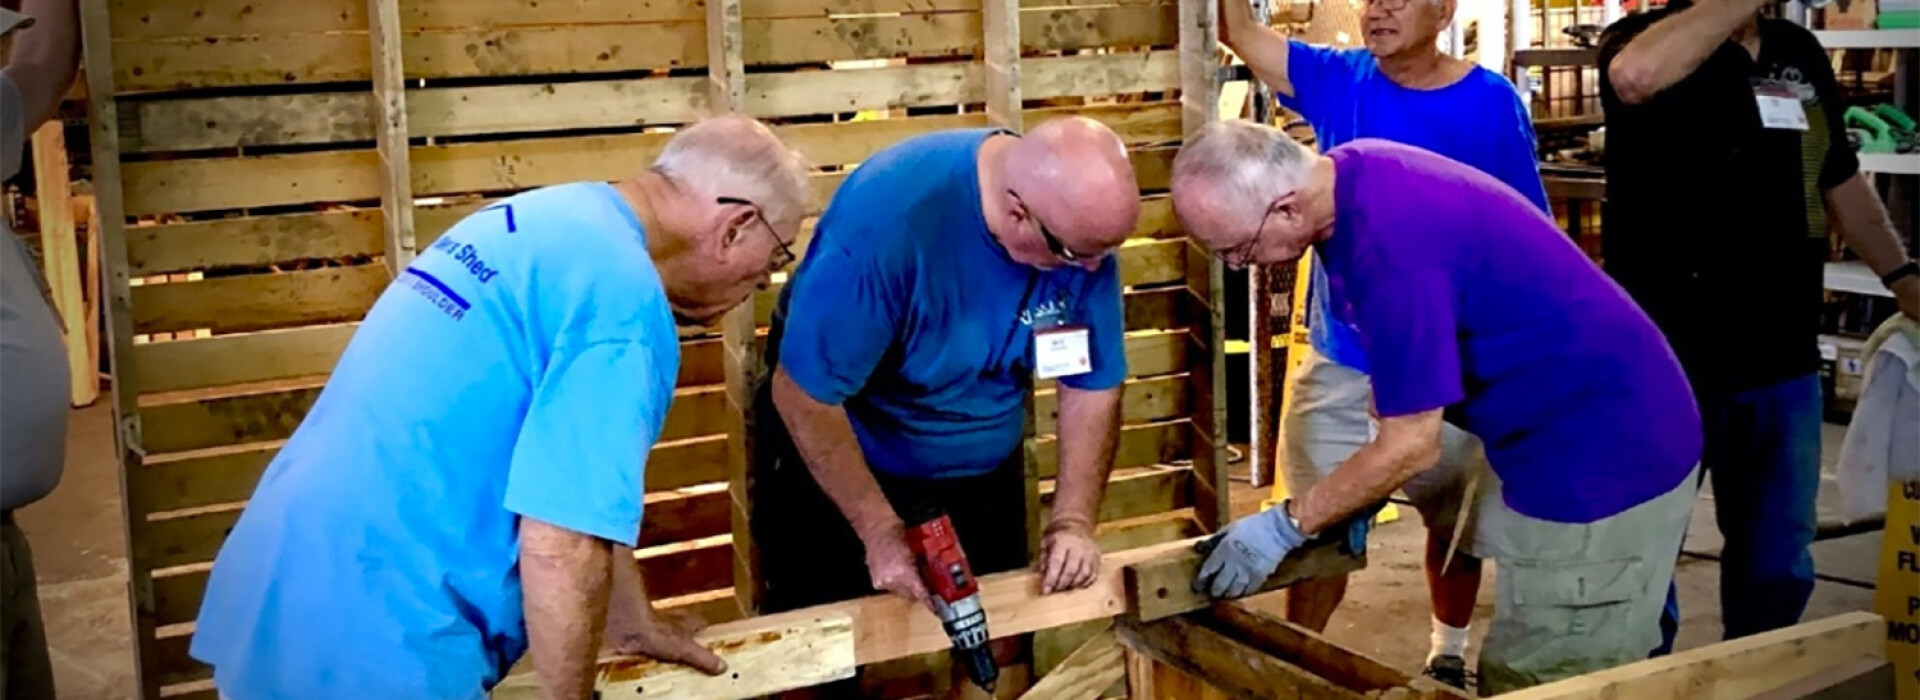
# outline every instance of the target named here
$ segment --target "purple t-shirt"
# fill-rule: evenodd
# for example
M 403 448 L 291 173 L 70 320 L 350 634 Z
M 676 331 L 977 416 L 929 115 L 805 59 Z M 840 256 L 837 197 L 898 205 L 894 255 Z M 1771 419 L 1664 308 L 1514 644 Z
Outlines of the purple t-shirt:
M 1613 515 L 1675 488 L 1700 459 L 1701 422 L 1690 389 L 1673 352 L 1651 320 L 1536 207 L 1513 189 L 1480 171 L 1422 149 L 1378 139 L 1358 139 L 1328 151 L 1336 166 L 1336 232 L 1318 248 L 1329 280 L 1331 310 L 1357 329 L 1370 367 L 1377 413 L 1386 418 L 1445 408 L 1449 420 L 1482 438 L 1509 507 L 1524 515 L 1557 522 L 1585 523 Z

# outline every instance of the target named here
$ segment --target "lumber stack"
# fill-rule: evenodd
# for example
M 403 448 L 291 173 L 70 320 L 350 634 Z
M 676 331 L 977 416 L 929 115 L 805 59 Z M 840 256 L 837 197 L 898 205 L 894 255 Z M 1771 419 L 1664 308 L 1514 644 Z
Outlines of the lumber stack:
M 647 163 L 680 124 L 729 110 L 767 119 L 816 166 L 816 207 L 824 204 L 850 167 L 896 140 L 937 129 L 994 124 L 1015 127 L 1062 115 L 1087 115 L 1114 126 L 1133 150 L 1145 211 L 1135 238 L 1121 251 L 1131 372 L 1118 468 L 1101 513 L 1103 545 L 1115 550 L 1190 536 L 1217 526 L 1226 512 L 1219 331 L 1219 267 L 1183 239 L 1164 193 L 1174 145 L 1198 118 L 1181 85 L 1210 74 L 1183 54 L 1212 48 L 1211 37 L 1181 49 L 1186 17 L 1172 0 L 717 0 L 683 3 L 373 0 L 310 0 L 264 7 L 253 0 L 84 0 L 83 23 L 99 212 L 103 232 L 118 437 L 124 471 L 136 644 L 143 696 L 212 697 L 207 669 L 186 655 L 210 564 L 266 465 L 305 415 L 362 317 L 398 269 L 461 217 L 517 191 L 568 181 L 621 178 Z M 717 328 L 686 328 L 677 399 L 649 463 L 642 561 L 653 594 L 722 622 L 755 608 L 755 554 L 746 530 L 747 410 L 777 285 Z M 1055 469 L 1053 388 L 1040 385 L 1034 397 L 1028 484 L 1036 522 L 1049 498 Z

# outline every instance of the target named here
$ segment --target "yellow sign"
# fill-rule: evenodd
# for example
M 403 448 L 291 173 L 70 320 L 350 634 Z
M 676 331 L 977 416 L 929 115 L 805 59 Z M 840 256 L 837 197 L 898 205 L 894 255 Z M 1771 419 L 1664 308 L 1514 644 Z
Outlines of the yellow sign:
M 1895 670 L 1896 700 L 1920 700 L 1920 481 L 1911 481 L 1890 488 L 1876 598 L 1876 611 L 1888 621 L 1886 655 Z

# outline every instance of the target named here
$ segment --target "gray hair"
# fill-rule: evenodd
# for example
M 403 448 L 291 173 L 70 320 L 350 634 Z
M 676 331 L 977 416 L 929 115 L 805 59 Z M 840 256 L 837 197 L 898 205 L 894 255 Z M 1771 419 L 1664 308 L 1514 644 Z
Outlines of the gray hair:
M 1262 212 L 1275 197 L 1294 191 L 1305 182 L 1313 162 L 1313 154 L 1284 131 L 1268 125 L 1238 120 L 1225 120 L 1206 124 L 1183 144 L 1174 161 L 1171 180 L 1175 189 L 1182 189 L 1182 184 L 1209 188 L 1212 202 L 1240 211 Z
M 734 197 L 746 199 L 758 205 L 770 221 L 797 224 L 807 213 L 811 197 L 807 162 L 798 152 L 790 148 L 763 123 L 750 117 L 729 114 L 704 119 L 675 133 L 649 169 L 675 185 L 707 198 Z

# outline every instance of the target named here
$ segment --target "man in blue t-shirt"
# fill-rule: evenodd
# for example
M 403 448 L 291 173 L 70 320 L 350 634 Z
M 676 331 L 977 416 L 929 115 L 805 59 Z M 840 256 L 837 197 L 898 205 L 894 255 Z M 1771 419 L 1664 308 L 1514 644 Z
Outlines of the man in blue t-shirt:
M 1254 18 L 1245 0 L 1221 0 L 1221 38 L 1278 97 L 1283 105 L 1301 114 L 1313 128 L 1323 152 L 1357 138 L 1379 138 L 1417 146 L 1472 166 L 1507 184 L 1543 211 L 1549 208 L 1538 170 L 1532 124 L 1513 86 L 1501 75 L 1439 51 L 1438 36 L 1453 18 L 1453 0 L 1371 0 L 1360 18 L 1366 48 L 1327 48 L 1290 40 Z M 1282 418 L 1281 475 L 1292 494 L 1304 493 L 1369 439 L 1378 426 L 1370 414 L 1371 391 L 1365 356 L 1354 328 L 1328 315 L 1326 273 L 1315 265 L 1307 311 L 1311 348 L 1298 369 L 1288 374 L 1291 399 Z M 1426 674 L 1462 689 L 1469 685 L 1465 653 L 1481 572 L 1478 560 L 1458 553 L 1447 563 L 1467 481 L 1485 465 L 1479 441 L 1453 425 L 1444 425 L 1441 467 L 1409 483 L 1404 490 L 1428 526 L 1425 561 L 1429 591 L 1434 610 Z M 1290 586 L 1286 610 L 1289 620 L 1322 631 L 1344 595 L 1348 578 L 1340 575 Z
M 613 185 L 596 182 L 547 187 L 502 200 L 465 218 L 419 253 L 369 311 L 309 414 L 270 464 L 213 566 L 191 647 L 193 657 L 211 665 L 218 691 L 231 700 L 374 698 L 481 699 L 528 650 L 548 697 L 586 699 L 592 693 L 602 623 L 611 647 L 719 673 L 725 664 L 651 609 L 632 552 L 641 528 L 645 462 L 668 412 L 680 363 L 677 323 L 708 323 L 745 299 L 781 264 L 806 208 L 806 169 L 766 126 L 745 117 L 719 117 L 676 133 L 649 170 Z
M 1112 252 L 1134 231 L 1139 210 L 1137 181 L 1120 138 L 1098 121 L 1071 117 L 1043 123 L 1024 136 L 993 129 L 953 130 L 910 138 L 873 155 L 845 180 L 821 218 L 804 260 L 781 296 L 769 342 L 773 373 L 763 389 L 752 526 L 762 553 L 766 611 L 782 611 L 885 591 L 928 602 L 903 531 L 922 512 L 946 512 L 976 575 L 1018 569 L 1029 562 L 1023 459 L 1025 404 L 1035 379 L 1058 380 L 1058 484 L 1038 556 L 1043 594 L 1086 587 L 1094 581 L 1101 561 L 1092 533 L 1117 439 L 1121 386 L 1127 376 L 1118 264 Z M 999 644 L 995 658 L 1005 667 L 1019 654 L 1017 645 Z
M 1479 693 L 1488 696 L 1640 660 L 1661 643 L 1660 615 L 1697 490 L 1702 423 L 1678 360 L 1648 315 L 1533 204 L 1483 172 L 1425 150 L 1384 140 L 1358 139 L 1316 156 L 1275 128 L 1245 122 L 1209 124 L 1184 146 L 1174 165 L 1172 187 L 1175 209 L 1189 235 L 1231 265 L 1287 263 L 1314 246 L 1327 272 L 1330 314 L 1355 328 L 1371 366 L 1379 433 L 1314 487 L 1266 511 L 1234 522 L 1213 542 L 1196 584 L 1217 596 L 1243 596 L 1270 575 L 1287 552 L 1371 506 L 1437 462 L 1443 421 L 1454 423 L 1482 440 L 1491 469 L 1474 495 L 1473 534 L 1461 544 L 1500 563 L 1495 614 L 1479 662 Z M 1222 186 L 1246 182 L 1268 183 L 1263 188 Z

